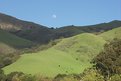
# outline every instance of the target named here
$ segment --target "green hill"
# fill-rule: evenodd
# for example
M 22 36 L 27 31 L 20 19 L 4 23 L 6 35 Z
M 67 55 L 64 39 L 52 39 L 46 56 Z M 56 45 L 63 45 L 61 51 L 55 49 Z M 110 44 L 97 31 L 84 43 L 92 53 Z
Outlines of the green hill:
M 61 41 L 52 47 L 46 50 L 37 52 L 38 53 L 31 53 L 22 55 L 21 58 L 14 63 L 2 69 L 5 71 L 6 75 L 7 74 L 14 71 L 21 71 L 25 73 L 35 75 L 35 74 L 39 74 L 45 76 L 53 77 L 57 75 L 58 74 L 65 74 L 80 73 L 84 71 L 84 69 L 88 68 L 92 66 L 92 64 L 90 64 L 91 59 L 98 55 L 101 50 L 102 52 L 103 46 L 107 41 L 105 40 L 111 40 L 114 38 L 119 38 L 121 34 L 120 29 L 121 31 L 121 27 L 103 33 L 99 35 L 89 34 L 91 33 L 85 33 L 81 34 L 71 37 L 62 39 Z
M 60 73 L 60 74 L 64 74 L 79 73 L 83 72 L 84 69 L 89 67 L 91 66 L 90 61 L 98 52 L 102 50 L 104 43 L 105 45 L 105 40 L 102 39 L 102 38 L 92 34 L 86 33 L 85 34 L 81 34 L 73 37 L 63 39 L 63 40 L 56 45 L 47 50 L 42 51 L 35 53 L 29 54 L 25 54 L 21 56 L 21 58 L 14 63 L 4 68 L 5 73 L 9 73 L 15 71 L 21 71 L 28 74 L 39 74 L 41 75 L 53 77 Z
M 94 57 L 95 57 L 96 54 L 101 50 L 102 50 L 103 46 L 104 45 L 106 41 L 101 37 L 99 37 L 93 34 L 85 33 L 83 34 L 77 35 L 69 38 L 63 39 L 60 43 L 53 47 L 56 48 L 54 49 L 60 50 L 73 55 L 75 56 L 76 54 L 76 58 L 81 60 L 82 61 L 86 61 L 90 60 Z
M 7 32 L 2 30 L 0 30 L 0 53 L 12 53 L 16 51 L 17 49 L 29 47 L 33 44 L 32 42 L 18 37 Z
M 121 40 L 121 27 L 117 28 L 116 28 L 109 31 L 105 32 L 100 35 L 99 36 L 103 37 L 105 40 L 110 41 L 115 38 L 120 38 Z

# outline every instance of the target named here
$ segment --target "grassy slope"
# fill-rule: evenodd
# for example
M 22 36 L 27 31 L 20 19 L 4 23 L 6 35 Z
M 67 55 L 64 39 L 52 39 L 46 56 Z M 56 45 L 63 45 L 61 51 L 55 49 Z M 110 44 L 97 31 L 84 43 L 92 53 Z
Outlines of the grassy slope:
M 99 36 L 103 37 L 105 40 L 110 41 L 115 38 L 121 38 L 121 27 L 117 28 L 116 28 L 112 30 L 105 32 L 100 35 Z
M 121 27 L 120 27 L 101 34 L 101 35 L 96 36 L 96 35 L 86 33 L 84 34 L 77 35 L 73 37 L 63 39 L 63 40 L 56 45 L 51 48 L 47 50 L 32 54 L 28 54 L 22 55 L 22 57 L 16 62 L 12 64 L 11 65 L 4 68 L 5 73 L 9 73 L 13 71 L 21 71 L 25 73 L 36 74 L 40 74 L 46 76 L 50 76 L 52 77 L 58 74 L 59 73 L 78 73 L 82 72 L 85 68 L 92 66 L 91 65 L 89 60 L 93 58 L 101 50 L 103 46 L 106 42 L 105 40 L 112 40 L 114 38 L 120 38 L 121 34 Z M 78 61 L 77 59 L 78 57 Z M 59 66 L 60 64 L 60 68 Z
M 15 50 L 15 48 L 20 48 L 27 47 L 33 44 L 32 43 L 32 42 L 18 37 L 9 33 L 6 32 L 2 30 L 0 30 L 0 49 L 3 53 L 7 52 L 6 53 L 14 52 Z
M 15 71 L 21 71 L 25 73 L 35 74 L 40 73 L 41 75 L 48 76 L 52 77 L 55 76 L 60 73 L 79 73 L 83 71 L 86 68 L 90 67 L 91 65 L 89 60 L 99 52 L 99 50 L 101 50 L 105 42 L 102 38 L 92 34 L 84 33 L 86 34 L 82 34 L 72 37 L 63 39 L 62 41 L 53 47 L 47 50 L 40 52 L 32 54 L 28 54 L 22 55 L 22 57 L 16 62 L 12 64 L 11 65 L 4 68 L 5 73 L 9 73 Z M 59 66 L 60 64 L 60 68 Z
M 68 38 L 67 38 L 62 41 L 53 48 L 63 51 L 64 51 L 75 56 L 76 54 L 76 58 L 80 59 L 82 61 L 86 61 L 91 60 L 95 55 L 96 57 L 97 52 L 98 54 L 101 49 L 102 51 L 103 45 L 104 45 L 106 41 L 101 37 L 99 37 L 93 34 L 85 33 L 83 34 L 78 35 Z
M 41 75 L 48 76 L 52 77 L 58 74 L 59 73 L 79 73 L 83 68 L 80 67 L 84 66 L 80 64 L 80 62 L 75 60 L 71 55 L 67 54 L 64 52 L 53 49 L 49 49 L 49 50 L 41 52 L 35 53 L 37 54 L 22 55 L 22 57 L 15 63 L 13 63 L 13 64 L 9 66 L 4 68 L 6 74 L 7 73 L 14 71 L 21 71 L 27 73 L 34 74 L 38 74 L 40 73 Z M 59 66 L 60 64 L 60 68 Z M 69 72 L 66 72 L 67 71 Z

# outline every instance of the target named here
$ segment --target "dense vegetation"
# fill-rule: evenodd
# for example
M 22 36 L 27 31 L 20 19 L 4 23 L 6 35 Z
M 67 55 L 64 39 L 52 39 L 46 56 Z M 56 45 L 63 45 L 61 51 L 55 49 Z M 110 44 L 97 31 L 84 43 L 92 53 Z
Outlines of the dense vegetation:
M 85 70 L 81 77 L 82 81 L 121 81 L 121 39 L 115 39 L 109 43 L 105 44 L 104 46 L 104 50 L 97 55 L 94 59 L 93 61 L 94 65 L 92 68 Z
M 94 60 L 96 64 L 96 68 L 101 71 L 102 75 L 103 75 L 108 78 L 109 78 L 114 75 L 117 74 L 121 74 L 121 40 L 115 39 L 109 44 L 105 44 L 104 48 L 105 50 L 100 53 Z

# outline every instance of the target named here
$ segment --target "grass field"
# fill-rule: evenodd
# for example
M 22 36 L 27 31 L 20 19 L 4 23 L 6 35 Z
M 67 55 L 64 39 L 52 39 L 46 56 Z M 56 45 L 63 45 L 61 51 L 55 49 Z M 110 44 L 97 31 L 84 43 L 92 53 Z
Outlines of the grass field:
M 16 62 L 7 67 L 4 68 L 5 72 L 5 73 L 9 73 L 13 71 L 21 71 L 28 74 L 39 74 L 43 76 L 47 76 L 51 77 L 55 76 L 60 73 L 63 74 L 78 73 L 82 72 L 84 69 L 90 66 L 90 63 L 88 66 L 87 62 L 85 65 L 85 63 L 81 63 L 81 62 L 75 59 L 70 55 L 64 52 L 53 49 L 48 49 L 50 50 L 39 52 L 34 54 L 30 54 L 22 55 L 22 57 Z
M 7 74 L 14 71 L 21 71 L 28 74 L 39 74 L 41 75 L 53 77 L 60 73 L 61 74 L 66 74 L 79 73 L 83 72 L 84 69 L 89 67 L 91 66 L 90 61 L 93 57 L 97 55 L 99 51 L 101 51 L 105 42 L 102 38 L 92 34 L 86 33 L 85 34 L 81 34 L 73 37 L 63 39 L 63 40 L 56 45 L 52 47 L 47 50 L 38 52 L 36 53 L 30 54 L 26 54 L 22 55 L 20 59 L 14 63 L 4 68 L 5 73 L 7 73 Z
M 25 73 L 34 75 L 37 74 L 45 76 L 53 77 L 57 75 L 58 74 L 66 74 L 79 73 L 83 72 L 83 70 L 91 66 L 90 61 L 92 59 L 103 49 L 103 45 L 107 42 L 104 40 L 111 40 L 116 37 L 116 38 L 120 38 L 119 37 L 117 37 L 121 35 L 120 29 L 121 31 L 121 28 L 117 28 L 112 30 L 111 30 L 107 32 L 103 33 L 100 35 L 95 35 L 87 33 L 82 34 L 71 37 L 70 38 L 66 38 L 62 39 L 59 43 L 52 47 L 47 50 L 42 51 L 35 53 L 25 54 L 21 56 L 21 58 L 14 63 L 2 69 L 5 71 L 6 75 L 7 74 L 14 71 L 20 71 Z
M 102 50 L 103 46 L 106 42 L 102 37 L 97 36 L 93 34 L 88 33 L 84 33 L 84 34 L 77 35 L 69 38 L 63 39 L 60 43 L 53 47 L 58 50 L 60 50 L 66 52 L 75 56 L 76 54 L 76 58 L 80 59 L 82 61 L 88 61 L 92 59 L 94 57 Z
M 105 32 L 100 35 L 99 36 L 103 37 L 105 40 L 110 41 L 115 38 L 120 38 L 121 40 L 121 27 L 117 28 L 116 28 L 112 30 Z

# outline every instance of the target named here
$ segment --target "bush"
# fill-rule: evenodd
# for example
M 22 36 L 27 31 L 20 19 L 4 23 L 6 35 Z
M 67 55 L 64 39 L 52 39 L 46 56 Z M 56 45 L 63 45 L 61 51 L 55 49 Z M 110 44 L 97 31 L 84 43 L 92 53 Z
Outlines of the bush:
M 121 75 L 116 74 L 116 75 L 111 76 L 110 81 L 121 81 Z
M 94 61 L 96 64 L 96 66 L 97 70 L 101 70 L 100 71 L 103 76 L 105 76 L 106 79 L 108 79 L 112 76 L 116 74 L 121 74 L 121 40 L 117 39 L 114 39 L 113 41 L 108 44 L 105 44 L 104 49 L 104 51 L 103 51 L 98 55 L 97 56 L 94 60 Z
M 92 68 L 85 70 L 83 74 L 82 75 L 82 81 L 104 81 L 104 77 L 100 74 L 99 73 L 95 68 Z

